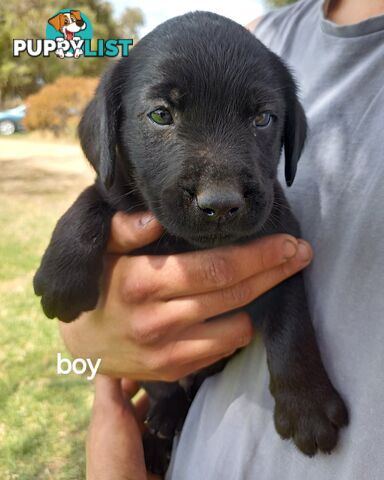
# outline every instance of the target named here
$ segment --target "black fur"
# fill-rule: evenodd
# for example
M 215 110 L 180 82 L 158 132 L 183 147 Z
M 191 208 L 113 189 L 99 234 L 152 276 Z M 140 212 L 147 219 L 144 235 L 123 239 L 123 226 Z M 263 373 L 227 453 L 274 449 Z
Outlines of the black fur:
M 285 150 L 285 174 L 287 185 L 292 184 L 306 135 L 306 118 L 297 97 L 294 81 L 282 62 L 241 26 L 215 14 L 196 12 L 166 22 L 142 39 L 127 58 L 121 59 L 104 76 L 80 123 L 79 132 L 83 150 L 98 174 L 97 182 L 84 192 L 58 223 L 34 280 L 35 292 L 42 297 L 43 308 L 48 317 L 69 321 L 74 320 L 81 312 L 95 307 L 102 268 L 102 255 L 107 241 L 111 216 L 116 211 L 151 210 L 168 232 L 161 241 L 135 253 L 172 253 L 246 241 L 264 235 L 281 232 L 299 236 L 299 227 L 289 208 L 276 176 L 281 150 Z M 271 379 L 270 388 L 276 402 L 275 419 L 276 429 L 283 438 L 293 438 L 297 446 L 309 456 L 319 450 L 329 452 L 335 447 L 339 428 L 347 424 L 348 416 L 343 402 L 329 380 L 322 363 L 308 311 L 302 275 L 297 274 L 246 307 L 264 336 Z M 166 466 L 173 434 L 180 429 L 194 395 L 204 379 L 223 368 L 225 361 L 196 373 L 181 387 L 179 383 L 154 382 L 145 385 L 153 402 L 148 421 L 151 434 L 146 437 L 146 459 L 152 470 L 162 474 Z M 147 115 L 158 107 L 167 107 L 175 122 L 168 126 L 158 126 Z M 260 112 L 273 112 L 269 126 L 262 128 L 253 122 Z

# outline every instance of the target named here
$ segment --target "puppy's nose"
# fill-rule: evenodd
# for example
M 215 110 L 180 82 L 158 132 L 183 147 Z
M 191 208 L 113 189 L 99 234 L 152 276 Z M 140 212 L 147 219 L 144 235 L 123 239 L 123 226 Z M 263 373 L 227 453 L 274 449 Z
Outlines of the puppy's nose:
M 80 27 L 82 27 L 84 23 L 84 21 L 82 20 L 76 20 L 76 25 Z
M 228 188 L 229 189 L 207 189 L 197 194 L 196 199 L 198 207 L 210 220 L 215 221 L 222 219 L 228 220 L 240 212 L 244 205 L 244 199 L 240 192 L 236 190 Z

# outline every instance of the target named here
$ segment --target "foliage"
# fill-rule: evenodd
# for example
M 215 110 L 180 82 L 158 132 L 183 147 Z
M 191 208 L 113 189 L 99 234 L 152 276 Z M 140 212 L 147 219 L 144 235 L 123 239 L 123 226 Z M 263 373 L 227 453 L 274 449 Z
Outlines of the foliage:
M 0 412 L 0 479 L 5 480 L 79 480 L 85 478 L 85 438 L 92 396 L 92 387 L 86 379 L 71 375 L 59 377 L 56 373 L 56 357 L 58 351 L 69 358 L 58 333 L 57 322 L 45 318 L 32 288 L 32 278 L 56 221 L 84 187 L 91 179 L 65 165 L 72 163 L 76 154 L 80 170 L 84 162 L 77 147 L 65 144 L 45 144 L 38 148 L 33 141 L 27 141 L 28 134 L 19 137 L 0 138 L 0 162 L 2 170 L 2 187 L 0 191 L 0 226 L 2 233 L 0 240 Z
M 8 1 L 0 1 L 0 105 L 10 98 L 18 97 L 23 98 L 27 95 L 36 91 L 44 84 L 52 82 L 61 75 L 82 76 L 98 76 L 105 68 L 106 64 L 110 61 L 107 57 L 103 58 L 92 57 L 76 59 L 67 58 L 63 60 L 51 54 L 48 59 L 42 56 L 31 58 L 23 53 L 18 57 L 13 57 L 12 47 L 13 39 L 44 38 L 47 20 L 55 13 L 63 8 L 63 3 L 59 0 L 51 0 L 47 2 L 43 0 L 14 0 Z M 121 22 L 113 18 L 111 3 L 105 0 L 77 0 L 75 7 L 83 11 L 88 17 L 92 23 L 95 39 L 100 38 L 104 39 L 120 37 L 119 27 Z M 129 38 L 131 33 L 137 35 L 137 22 L 143 22 L 143 17 L 139 9 L 128 9 L 127 12 L 132 11 L 133 17 L 130 22 L 125 22 L 124 34 Z
M 295 3 L 298 0 L 267 0 L 267 3 L 268 5 L 276 8 L 285 6 L 291 4 Z
M 144 25 L 144 17 L 142 12 L 140 8 L 131 8 L 127 7 L 123 12 L 119 19 L 118 24 L 119 36 L 123 38 L 132 38 L 135 44 L 138 40 L 138 28 Z
M 88 77 L 61 77 L 53 83 L 44 86 L 35 94 L 30 95 L 26 100 L 27 112 L 24 123 L 28 130 L 48 130 L 52 132 L 56 135 L 63 134 L 69 135 L 73 133 L 80 118 L 81 113 L 94 94 L 98 81 L 96 78 Z

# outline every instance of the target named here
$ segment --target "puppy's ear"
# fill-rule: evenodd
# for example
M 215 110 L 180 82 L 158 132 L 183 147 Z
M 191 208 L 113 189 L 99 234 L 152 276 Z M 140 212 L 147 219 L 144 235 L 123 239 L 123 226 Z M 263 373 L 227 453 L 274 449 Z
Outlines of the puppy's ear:
M 97 89 L 95 96 L 85 109 L 84 113 L 79 125 L 78 131 L 82 148 L 87 158 L 94 168 L 103 184 L 108 189 L 112 186 L 114 178 L 117 144 L 117 124 L 120 106 L 120 89 L 113 86 L 112 78 L 114 69 L 112 67 L 103 77 Z
M 71 10 L 70 13 L 72 15 L 77 19 L 75 20 L 82 20 L 80 11 L 78 10 Z
M 63 27 L 64 23 L 64 14 L 60 13 L 55 16 L 50 18 L 48 21 L 48 23 L 54 27 L 57 31 L 61 31 L 60 29 Z
M 285 177 L 287 186 L 291 186 L 295 177 L 297 168 L 297 164 L 302 152 L 306 138 L 307 128 L 307 120 L 302 106 L 294 93 L 287 102 L 288 108 L 286 116 L 284 132 L 285 168 Z

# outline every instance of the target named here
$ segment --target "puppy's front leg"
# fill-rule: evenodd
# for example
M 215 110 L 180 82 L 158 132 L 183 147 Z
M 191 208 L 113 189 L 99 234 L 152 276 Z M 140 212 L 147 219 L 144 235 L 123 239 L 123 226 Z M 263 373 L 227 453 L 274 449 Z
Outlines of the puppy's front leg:
M 191 401 L 182 387 L 176 382 L 164 382 L 157 381 L 153 382 L 145 382 L 142 384 L 149 395 L 150 401 L 150 408 L 147 415 L 146 422 L 148 430 L 144 438 L 144 450 L 147 469 L 154 474 L 161 475 L 165 473 L 169 463 L 172 446 L 173 438 L 177 432 L 181 431 L 182 427 L 190 406 Z
M 64 54 L 63 49 L 60 48 L 55 51 L 57 52 L 55 52 L 58 57 L 62 59 L 63 57 L 64 59 Z
M 263 325 L 263 331 L 267 354 L 267 359 L 270 372 L 270 389 L 276 403 L 274 416 L 276 429 L 283 438 L 292 438 L 299 449 L 311 457 L 318 450 L 329 452 L 336 446 L 339 429 L 348 423 L 348 413 L 343 401 L 329 379 L 322 362 L 308 310 L 302 274 L 300 273 L 286 281 L 278 287 L 278 301 L 273 310 Z
M 81 312 L 95 308 L 99 293 L 99 283 L 102 271 L 103 261 L 103 254 L 109 235 L 111 218 L 114 211 L 101 197 L 95 186 L 91 186 L 84 191 L 58 222 L 55 228 L 49 245 L 42 259 L 41 264 L 34 278 L 34 285 L 35 293 L 41 297 L 42 307 L 46 315 L 50 318 L 56 317 L 63 321 L 69 322 L 78 317 Z

